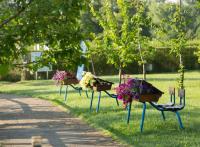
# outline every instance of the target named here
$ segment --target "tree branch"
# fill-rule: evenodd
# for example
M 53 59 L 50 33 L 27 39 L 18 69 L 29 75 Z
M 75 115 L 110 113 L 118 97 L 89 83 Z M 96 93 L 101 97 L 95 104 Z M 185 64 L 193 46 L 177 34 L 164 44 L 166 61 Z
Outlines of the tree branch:
M 6 19 L 0 23 L 0 28 L 1 28 L 5 25 L 7 24 L 12 20 L 18 17 L 22 12 L 26 10 L 26 9 L 33 1 L 34 0 L 30 0 L 28 4 L 27 2 L 27 5 L 21 8 L 17 13 L 10 17 Z

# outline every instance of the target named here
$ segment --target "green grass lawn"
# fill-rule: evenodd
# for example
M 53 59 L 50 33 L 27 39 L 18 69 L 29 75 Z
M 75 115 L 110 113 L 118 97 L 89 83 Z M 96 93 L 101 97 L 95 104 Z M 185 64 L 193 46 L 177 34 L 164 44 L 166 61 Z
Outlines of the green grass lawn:
M 188 146 L 200 146 L 200 72 L 195 71 L 193 72 L 186 72 L 185 77 L 186 99 L 186 107 L 180 113 L 185 129 L 183 130 L 179 129 L 178 121 L 174 113 L 166 112 L 166 121 L 163 120 L 160 113 L 148 104 L 146 114 L 143 133 L 140 133 L 140 129 L 139 129 L 142 111 L 142 104 L 138 102 L 133 102 L 131 116 L 131 120 L 129 125 L 126 124 L 127 111 L 122 108 L 122 104 L 120 101 L 120 106 L 118 107 L 114 99 L 108 97 L 103 93 L 100 106 L 100 112 L 96 114 L 95 110 L 97 102 L 97 94 L 96 92 L 93 104 L 93 112 L 89 112 L 90 99 L 83 93 L 79 96 L 78 92 L 70 88 L 66 104 L 63 99 L 64 97 L 64 89 L 61 96 L 58 94 L 59 88 L 55 86 L 53 81 L 49 80 L 27 81 L 14 83 L 4 82 L 0 82 L 0 92 L 5 93 L 12 93 L 20 95 L 25 95 L 50 100 L 62 106 L 70 111 L 73 115 L 81 117 L 90 124 L 95 127 L 102 130 L 106 133 L 110 133 L 114 138 L 132 146 L 157 146 L 181 146 L 179 147 Z M 149 82 L 150 82 L 165 93 L 159 101 L 160 103 L 169 102 L 168 87 L 171 86 L 176 86 L 178 74 L 151 74 L 147 76 Z M 104 76 L 101 78 L 115 82 L 117 82 L 117 76 Z M 131 75 L 131 77 L 141 77 L 141 75 Z M 89 93 L 90 97 L 91 93 Z

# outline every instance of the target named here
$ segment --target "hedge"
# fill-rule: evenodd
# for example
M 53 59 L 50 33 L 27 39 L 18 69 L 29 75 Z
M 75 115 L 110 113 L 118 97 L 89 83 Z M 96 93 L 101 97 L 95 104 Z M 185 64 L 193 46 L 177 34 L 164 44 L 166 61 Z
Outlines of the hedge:
M 179 60 L 175 55 L 169 53 L 169 48 L 156 48 L 156 52 L 153 59 L 147 62 L 153 65 L 153 70 L 151 71 L 152 73 L 171 72 L 177 72 L 178 68 Z M 198 59 L 194 54 L 194 53 L 197 49 L 198 48 L 194 48 L 188 47 L 190 48 L 185 48 L 183 52 L 183 59 L 186 71 L 187 70 L 196 70 L 200 68 L 200 64 L 198 63 Z M 98 75 L 109 75 L 118 74 L 118 71 L 114 66 L 110 65 L 107 64 L 106 61 L 105 57 L 100 57 L 102 58 L 96 57 L 94 61 L 95 71 L 97 74 Z M 125 68 L 124 68 L 123 72 L 127 74 L 131 74 L 142 73 L 142 67 L 138 66 L 137 62 L 134 62 L 130 64 Z M 91 66 L 89 69 L 91 70 Z

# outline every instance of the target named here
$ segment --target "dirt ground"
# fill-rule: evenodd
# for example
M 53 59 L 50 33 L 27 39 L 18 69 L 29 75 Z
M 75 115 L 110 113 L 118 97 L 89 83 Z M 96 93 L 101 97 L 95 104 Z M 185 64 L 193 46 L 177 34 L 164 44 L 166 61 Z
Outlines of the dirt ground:
M 32 141 L 36 144 L 42 144 L 42 147 L 50 146 L 57 147 L 74 147 L 79 146 L 83 147 L 98 146 L 123 146 L 120 145 L 110 137 L 104 135 L 100 132 L 91 127 L 78 118 L 72 117 L 69 113 L 65 112 L 60 108 L 54 105 L 47 101 L 35 98 L 18 96 L 9 94 L 0 94 L 0 146 L 7 147 L 27 147 L 32 146 Z

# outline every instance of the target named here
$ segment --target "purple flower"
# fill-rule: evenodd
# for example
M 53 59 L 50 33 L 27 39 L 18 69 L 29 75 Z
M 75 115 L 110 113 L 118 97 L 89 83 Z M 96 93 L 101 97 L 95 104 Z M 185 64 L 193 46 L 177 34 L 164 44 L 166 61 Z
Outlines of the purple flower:
M 129 78 L 126 83 L 121 84 L 116 88 L 116 92 L 118 96 L 117 98 L 120 100 L 122 100 L 124 104 L 126 104 L 130 102 L 132 102 L 133 99 L 139 99 L 140 95 L 140 88 L 143 88 L 143 86 L 142 86 L 140 81 L 142 80 L 135 79 L 131 79 Z
M 117 98 L 120 100 L 122 100 L 124 105 L 128 105 L 126 104 L 133 101 L 131 100 L 139 100 L 141 94 L 148 94 L 153 92 L 153 90 L 152 85 L 143 80 L 135 79 L 130 79 L 130 78 L 124 83 L 119 85 L 119 86 L 115 88 L 116 90 L 116 92 L 118 96 Z

